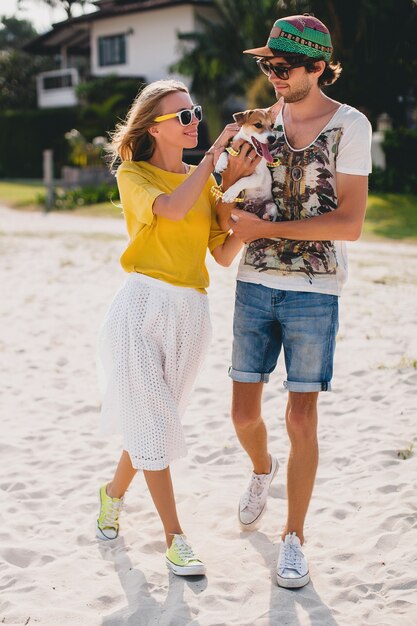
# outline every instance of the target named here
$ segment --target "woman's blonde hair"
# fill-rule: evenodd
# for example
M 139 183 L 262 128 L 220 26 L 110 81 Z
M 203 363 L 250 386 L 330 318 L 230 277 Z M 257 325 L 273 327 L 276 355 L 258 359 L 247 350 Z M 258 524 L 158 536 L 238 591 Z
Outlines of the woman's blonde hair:
M 141 160 L 146 161 L 152 156 L 155 148 L 155 141 L 148 131 L 152 125 L 155 117 L 161 114 L 161 102 L 164 97 L 178 91 L 189 93 L 187 88 L 181 81 L 168 79 L 155 81 L 142 89 L 138 94 L 128 112 L 125 120 L 117 125 L 115 131 L 110 134 L 110 142 L 107 147 L 110 168 L 113 169 L 117 161 L 133 160 L 137 161 Z

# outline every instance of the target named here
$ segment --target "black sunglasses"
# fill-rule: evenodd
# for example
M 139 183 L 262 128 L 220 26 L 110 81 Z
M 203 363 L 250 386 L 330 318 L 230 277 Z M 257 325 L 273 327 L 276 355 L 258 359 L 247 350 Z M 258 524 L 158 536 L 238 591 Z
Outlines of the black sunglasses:
M 293 69 L 299 67 L 305 67 L 306 63 L 293 64 L 293 65 L 286 67 L 279 65 L 274 65 L 265 59 L 257 59 L 256 62 L 261 71 L 267 76 L 270 77 L 272 72 L 279 78 L 282 80 L 289 80 L 289 72 Z
M 163 115 L 154 118 L 153 122 L 160 122 L 177 117 L 179 121 L 182 126 L 187 126 L 191 124 L 194 115 L 199 123 L 202 119 L 202 109 L 201 105 L 194 105 L 192 109 L 184 109 L 175 113 Z

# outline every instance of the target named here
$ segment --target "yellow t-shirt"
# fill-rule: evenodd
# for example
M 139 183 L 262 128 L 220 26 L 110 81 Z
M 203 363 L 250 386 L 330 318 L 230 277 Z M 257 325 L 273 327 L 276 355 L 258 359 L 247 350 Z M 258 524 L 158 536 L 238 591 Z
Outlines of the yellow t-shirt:
M 207 247 L 211 252 L 225 241 L 227 233 L 220 229 L 215 216 L 214 200 L 209 190 L 215 182 L 214 176 L 210 177 L 196 203 L 183 220 L 175 221 L 153 214 L 153 203 L 158 196 L 165 193 L 170 194 L 196 169 L 191 165 L 189 174 L 170 173 L 144 161 L 124 161 L 117 170 L 117 181 L 130 241 L 120 260 L 124 271 L 141 273 L 177 286 L 193 288 L 205 293 L 205 289 L 209 284 L 209 278 L 205 262 Z

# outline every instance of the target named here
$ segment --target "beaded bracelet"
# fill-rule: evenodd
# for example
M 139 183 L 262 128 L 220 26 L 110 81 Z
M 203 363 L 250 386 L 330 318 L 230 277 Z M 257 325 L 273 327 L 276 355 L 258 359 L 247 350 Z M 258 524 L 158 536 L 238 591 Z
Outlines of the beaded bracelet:
M 221 186 L 219 185 L 213 185 L 211 188 L 211 192 L 216 199 L 216 200 L 221 199 L 222 199 L 224 193 Z M 238 198 L 234 198 L 231 202 L 235 203 L 244 202 L 244 198 L 236 197 Z
M 229 146 L 224 149 L 231 155 L 231 156 L 236 157 L 240 154 L 240 147 L 237 151 L 232 148 L 232 146 Z

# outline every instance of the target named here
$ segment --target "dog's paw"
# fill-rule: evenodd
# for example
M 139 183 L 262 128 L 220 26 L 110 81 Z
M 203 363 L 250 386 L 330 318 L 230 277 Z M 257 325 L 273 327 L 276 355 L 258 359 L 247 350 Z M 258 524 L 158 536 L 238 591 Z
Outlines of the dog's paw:
M 219 157 L 215 166 L 215 172 L 219 174 L 221 174 L 226 168 L 227 170 L 228 161 L 228 157 L 227 152 L 224 151 Z
M 234 190 L 233 191 L 233 186 L 223 193 L 223 195 L 222 199 L 223 203 L 231 203 L 235 200 L 236 196 L 236 194 Z
M 265 207 L 265 212 L 263 216 L 263 220 L 268 220 L 275 221 L 278 215 L 278 211 L 276 206 L 275 203 L 268 203 Z

